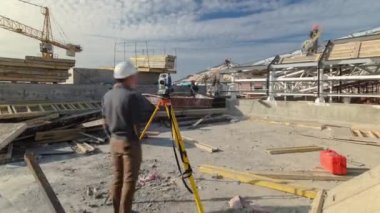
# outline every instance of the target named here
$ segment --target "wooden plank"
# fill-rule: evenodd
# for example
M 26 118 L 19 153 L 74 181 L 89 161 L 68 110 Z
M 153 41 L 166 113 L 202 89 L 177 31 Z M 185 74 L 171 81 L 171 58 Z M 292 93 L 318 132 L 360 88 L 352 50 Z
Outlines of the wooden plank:
M 7 146 L 9 144 L 16 138 L 20 135 L 26 130 L 27 126 L 25 123 L 1 123 L 0 126 L 0 150 Z
M 40 186 L 42 190 L 43 194 L 47 201 L 49 205 L 52 212 L 59 213 L 64 213 L 65 211 L 62 206 L 57 197 L 46 177 L 38 163 L 34 155 L 30 153 L 27 153 L 24 155 L 24 159 L 28 167 L 33 175 Z
M 101 138 L 93 135 L 82 132 L 79 133 L 79 134 L 84 136 L 87 137 L 88 137 L 95 140 L 97 143 L 105 143 L 106 139 L 105 141 L 105 138 Z
M 98 119 L 96 120 L 84 123 L 81 124 L 81 127 L 86 128 L 98 127 L 101 126 L 99 127 L 103 126 L 104 122 L 103 119 Z
M 49 120 L 55 119 L 59 117 L 59 113 L 49 113 L 51 114 L 41 116 L 39 117 L 30 119 L 25 121 L 25 122 L 28 126 L 28 127 L 32 126 L 39 125 L 49 122 L 51 121 Z
M 339 185 L 333 188 L 327 192 L 327 196 L 324 203 L 323 210 L 324 213 L 347 212 L 377 212 L 380 208 L 380 166 L 376 166 L 376 167 L 366 172 L 361 175 Z
M 49 131 L 39 132 L 37 132 L 34 139 L 38 142 L 41 143 L 46 143 L 57 142 L 68 141 L 72 140 L 76 138 L 80 135 L 81 129 L 82 128 L 76 128 L 72 129 L 54 130 Z
M 288 193 L 312 199 L 316 197 L 317 193 L 317 188 L 307 188 L 305 187 L 292 185 L 273 182 L 262 179 L 262 177 L 256 176 L 248 173 L 236 171 L 229 169 L 208 165 L 202 165 L 198 168 L 200 172 L 212 175 L 216 175 L 225 178 L 236 180 L 241 182 L 259 186 L 271 189 Z
M 81 123 L 90 121 L 99 118 L 101 114 L 101 110 L 92 110 L 90 111 L 89 111 L 77 113 L 57 119 L 53 120 L 52 122 L 36 126 L 31 127 L 25 130 L 25 132 L 20 136 L 23 138 L 30 137 L 34 136 L 36 132 L 48 131 L 52 129 L 71 126 L 76 126 L 80 124 Z
M 323 181 L 346 181 L 352 178 L 352 176 L 343 176 L 333 175 L 329 173 L 325 172 L 313 171 L 254 171 L 249 173 L 253 174 L 268 177 L 275 179 L 290 180 L 304 180 Z
M 371 130 L 372 134 L 373 134 L 378 138 L 380 138 L 380 132 L 375 130 Z
M 319 191 L 318 192 L 315 198 L 312 203 L 311 207 L 311 211 L 310 209 L 309 213 L 322 213 L 323 209 L 323 204 L 326 197 L 326 190 L 323 189 Z
M 216 147 L 214 147 L 210 145 L 202 143 L 200 143 L 196 140 L 192 138 L 183 136 L 184 137 L 182 137 L 185 143 L 187 143 L 191 144 L 200 149 L 208 152 L 211 153 L 220 151 L 220 149 Z
M 331 138 L 340 141 L 345 141 L 353 143 L 361 144 L 366 145 L 380 146 L 380 141 L 378 138 L 364 137 L 363 133 L 358 129 L 354 128 L 340 127 L 328 127 L 331 131 Z
M 82 142 L 74 141 L 75 147 L 76 145 L 77 151 L 78 153 L 83 154 L 93 153 L 96 149 L 96 148 L 85 142 Z
M 306 146 L 290 147 L 272 148 L 267 149 L 267 152 L 270 154 L 279 154 L 296 153 L 309 152 L 325 150 L 323 149 L 325 148 L 313 145 L 311 146 Z
M 210 117 L 212 114 L 208 114 L 198 120 L 193 124 L 188 128 L 195 128 L 196 127 L 206 119 Z

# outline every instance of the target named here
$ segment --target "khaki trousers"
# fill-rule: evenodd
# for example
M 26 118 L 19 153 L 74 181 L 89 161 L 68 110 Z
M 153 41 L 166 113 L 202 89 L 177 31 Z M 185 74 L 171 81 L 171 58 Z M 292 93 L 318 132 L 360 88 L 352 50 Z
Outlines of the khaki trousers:
M 126 142 L 128 141 L 113 138 L 112 137 L 110 141 L 111 147 L 111 152 L 113 164 L 113 173 L 114 177 L 111 191 L 113 200 L 114 212 L 117 213 L 130 213 L 132 210 L 132 203 L 136 185 L 138 178 L 140 166 L 142 159 L 142 154 L 141 145 L 139 141 L 133 142 Z

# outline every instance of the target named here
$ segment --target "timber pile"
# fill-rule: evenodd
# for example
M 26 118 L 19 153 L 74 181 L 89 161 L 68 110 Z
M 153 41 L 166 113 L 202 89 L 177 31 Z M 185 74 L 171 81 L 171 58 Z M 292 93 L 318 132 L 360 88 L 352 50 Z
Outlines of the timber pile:
M 361 58 L 380 57 L 380 39 L 374 39 L 376 40 L 358 41 L 353 41 L 351 42 L 334 44 L 329 54 L 328 59 L 329 60 L 333 60 L 352 59 Z
M 0 57 L 0 81 L 25 82 L 57 83 L 64 82 L 68 79 L 69 75 L 68 69 L 75 66 L 75 60 L 63 59 L 43 59 L 39 57 L 26 56 L 25 59 L 7 58 Z
M 154 55 L 150 56 L 142 55 L 138 55 L 130 58 L 139 72 L 156 72 L 160 73 L 170 71 L 174 71 L 175 69 L 175 64 L 176 56 L 168 55 Z
M 39 147 L 50 150 L 43 152 L 46 155 L 63 154 L 51 148 L 48 146 L 59 143 L 70 145 L 68 146 L 72 148 L 72 151 L 81 154 L 93 153 L 96 149 L 96 147 L 90 144 L 98 144 L 106 142 L 104 134 L 99 128 L 94 131 L 94 129 L 88 128 L 81 124 L 98 119 L 101 117 L 100 109 L 89 109 L 85 111 L 75 111 L 68 114 L 53 113 L 46 115 L 41 115 L 31 118 L 27 116 L 18 118 L 19 123 L 0 123 L 0 164 L 20 160 L 22 160 L 22 156 L 29 150 Z

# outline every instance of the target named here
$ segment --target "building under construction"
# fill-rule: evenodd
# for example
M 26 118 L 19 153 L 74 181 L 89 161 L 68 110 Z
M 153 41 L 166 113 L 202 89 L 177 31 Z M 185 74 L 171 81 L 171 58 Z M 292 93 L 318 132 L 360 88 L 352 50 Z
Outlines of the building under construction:
M 380 141 L 380 84 L 380 31 L 374 30 L 328 41 L 309 52 L 301 51 L 278 55 L 252 64 L 238 64 L 227 58 L 222 64 L 187 77 L 172 85 L 166 85 L 166 78 L 177 71 L 175 54 L 153 54 L 149 51 L 129 57 L 139 73 L 141 83 L 136 91 L 144 93 L 139 101 L 141 126 L 150 126 L 142 131 L 141 139 L 144 156 L 136 186 L 133 208 L 141 212 L 200 212 L 286 212 L 337 213 L 378 212 L 380 208 L 380 157 L 379 153 Z M 110 188 L 112 177 L 109 139 L 103 128 L 101 101 L 104 94 L 114 86 L 113 66 L 100 68 L 76 68 L 74 59 L 57 59 L 52 46 L 66 49 L 69 57 L 83 50 L 80 46 L 56 41 L 52 35 L 48 8 L 32 4 L 41 9 L 44 16 L 43 30 L 38 30 L 0 15 L 0 27 L 41 41 L 41 57 L 28 56 L 18 59 L 1 56 L 0 61 L 0 212 L 113 212 Z M 169 89 L 171 99 L 157 92 L 160 88 Z M 317 41 L 313 36 L 309 42 Z

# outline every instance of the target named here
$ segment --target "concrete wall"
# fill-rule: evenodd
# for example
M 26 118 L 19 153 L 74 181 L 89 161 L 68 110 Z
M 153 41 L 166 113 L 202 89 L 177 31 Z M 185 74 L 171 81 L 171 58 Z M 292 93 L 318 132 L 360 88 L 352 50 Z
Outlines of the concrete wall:
M 101 100 L 101 97 L 108 91 L 110 86 L 102 85 L 81 85 L 59 84 L 18 84 L 2 83 L 0 86 L 0 103 L 13 103 L 29 101 L 71 101 L 94 100 Z
M 322 122 L 325 123 L 342 123 L 374 125 L 380 125 L 380 106 L 378 105 L 341 104 L 337 103 L 316 104 L 312 102 L 293 102 L 277 101 L 272 103 L 265 101 L 239 99 L 239 100 L 229 102 L 228 106 L 233 113 L 243 114 L 249 116 L 255 116 L 272 118 L 277 119 L 302 120 Z
M 106 69 L 78 68 L 75 67 L 68 70 L 71 75 L 65 83 L 68 84 L 101 84 L 103 85 L 108 84 L 110 85 L 114 83 L 113 74 L 113 70 Z

